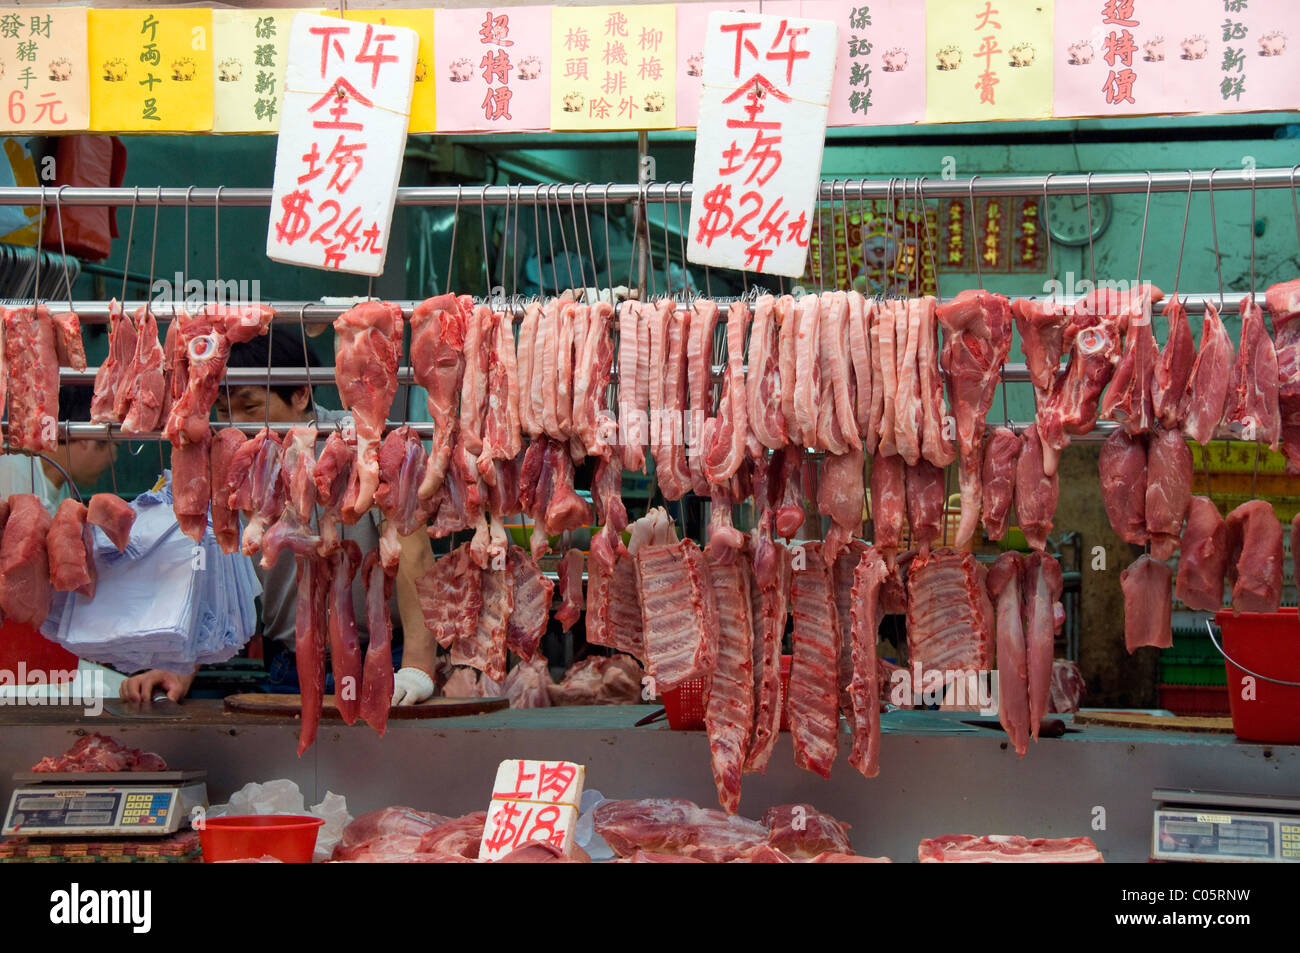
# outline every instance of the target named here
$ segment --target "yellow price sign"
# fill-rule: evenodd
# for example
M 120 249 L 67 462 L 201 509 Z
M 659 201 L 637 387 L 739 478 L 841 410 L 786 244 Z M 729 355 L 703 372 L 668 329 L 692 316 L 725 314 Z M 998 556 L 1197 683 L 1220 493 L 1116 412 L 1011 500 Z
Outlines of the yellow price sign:
M 211 130 L 213 122 L 212 11 L 205 9 L 160 9 L 144 7 L 135 9 L 89 10 L 89 50 L 91 130 L 111 132 L 190 132 Z

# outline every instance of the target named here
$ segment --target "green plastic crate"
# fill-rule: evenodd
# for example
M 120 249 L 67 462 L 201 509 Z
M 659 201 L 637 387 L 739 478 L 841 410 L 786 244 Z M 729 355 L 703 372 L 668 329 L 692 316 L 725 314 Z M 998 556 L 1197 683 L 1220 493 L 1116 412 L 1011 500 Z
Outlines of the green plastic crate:
M 1210 662 L 1185 661 L 1161 658 L 1160 667 L 1160 679 L 1162 683 L 1174 685 L 1227 686 L 1226 669 L 1221 659 L 1216 663 Z

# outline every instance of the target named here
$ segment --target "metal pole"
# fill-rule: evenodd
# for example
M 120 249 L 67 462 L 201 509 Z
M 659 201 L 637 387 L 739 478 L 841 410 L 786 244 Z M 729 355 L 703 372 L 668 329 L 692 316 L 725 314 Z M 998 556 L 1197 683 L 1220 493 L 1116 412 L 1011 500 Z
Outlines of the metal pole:
M 635 239 L 637 246 L 638 265 L 637 276 L 637 289 L 641 301 L 648 301 L 646 293 L 649 263 L 649 230 L 647 202 L 638 200 L 635 211 Z M 639 191 L 647 189 L 653 179 L 652 172 L 653 163 L 648 153 L 648 131 L 642 130 L 637 133 L 637 170 Z
M 1016 176 L 979 176 L 972 186 L 970 178 L 925 181 L 927 196 L 991 196 L 1042 195 L 1045 184 L 1047 195 L 1146 193 L 1148 180 L 1146 171 L 1134 173 L 1093 173 L 1090 187 L 1084 174 L 1048 174 Z M 605 185 L 578 184 L 514 186 L 510 185 L 462 187 L 436 186 L 400 187 L 397 193 L 398 205 L 453 206 L 458 200 L 500 207 L 516 200 L 530 205 L 540 203 L 544 191 L 551 201 L 583 198 L 583 189 L 600 188 L 603 202 L 606 197 Z M 192 207 L 216 205 L 218 188 L 157 188 L 139 195 L 139 207 L 162 206 L 184 207 L 188 195 Z M 136 204 L 135 189 L 63 188 L 60 205 L 123 206 Z M 830 179 L 822 183 L 821 199 L 884 199 L 888 193 L 889 179 L 836 181 L 832 197 Z M 1151 173 L 1152 193 L 1194 191 L 1208 191 L 1210 171 L 1183 171 Z M 54 187 L 0 188 L 0 205 L 39 206 L 44 191 L 47 204 L 54 201 Z M 220 188 L 220 203 L 224 206 L 269 206 L 271 189 Z M 1255 188 L 1291 188 L 1292 168 L 1257 169 L 1253 174 Z M 1250 170 L 1215 172 L 1213 185 L 1216 191 L 1248 190 L 1253 184 Z M 608 200 L 612 205 L 640 203 L 644 188 L 639 184 L 609 184 Z M 678 184 L 657 183 L 644 186 L 646 201 L 677 200 Z M 647 156 L 644 132 L 639 136 L 638 157 Z M 692 198 L 692 186 L 680 186 L 683 200 Z M 916 178 L 902 179 L 906 188 L 915 188 Z
M 309 327 L 328 325 L 350 307 L 350 304 L 329 304 L 286 300 L 282 301 L 262 301 L 275 312 L 277 322 L 292 322 L 296 327 L 300 322 Z M 108 302 L 103 300 L 86 300 L 71 302 L 71 310 L 78 315 L 83 324 L 102 324 L 108 320 Z M 1207 303 L 1217 304 L 1218 293 L 1195 293 L 1179 297 L 1189 314 L 1204 313 Z M 152 314 L 161 319 L 171 318 L 177 307 L 184 307 L 184 302 L 153 301 L 150 306 Z M 1247 293 L 1239 299 L 1225 300 L 1221 313 L 1238 313 L 1240 301 L 1251 296 Z M 1069 306 L 1081 300 L 1083 295 L 1056 295 L 1055 302 Z M 394 301 L 408 317 L 420 302 L 413 300 Z M 143 300 L 123 301 L 123 309 L 129 314 L 144 304 Z M 1261 308 L 1265 307 L 1264 292 L 1258 292 L 1253 299 Z M 722 296 L 713 299 L 721 306 L 730 303 L 735 298 Z M 516 320 L 523 317 L 523 305 L 514 308 Z M 685 305 L 679 303 L 679 310 L 688 310 Z M 940 298 L 941 303 L 951 299 Z M 1040 296 L 1025 296 L 1032 299 Z

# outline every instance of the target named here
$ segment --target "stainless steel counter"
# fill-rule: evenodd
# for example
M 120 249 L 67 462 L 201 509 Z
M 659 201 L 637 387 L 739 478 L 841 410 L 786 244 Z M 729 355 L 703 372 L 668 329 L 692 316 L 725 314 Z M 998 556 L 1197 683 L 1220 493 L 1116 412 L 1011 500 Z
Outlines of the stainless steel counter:
M 1025 759 L 1017 759 L 1001 732 L 964 725 L 960 714 L 910 711 L 885 715 L 880 777 L 865 780 L 846 763 L 850 737 L 841 735 L 841 753 L 829 781 L 794 767 L 790 735 L 782 733 L 766 775 L 746 776 L 740 812 L 754 818 L 775 803 L 807 802 L 848 822 L 856 851 L 914 861 L 919 839 L 946 833 L 1015 833 L 1030 836 L 1091 836 L 1109 861 L 1143 861 L 1147 856 L 1154 788 L 1185 788 L 1293 795 L 1300 789 L 1300 748 L 1242 743 L 1231 736 L 1131 730 L 1092 726 L 1032 745 Z M 632 727 L 653 708 L 638 706 L 507 711 L 463 718 L 392 722 L 382 740 L 366 726 L 324 722 L 316 743 L 301 759 L 296 757 L 296 720 L 225 714 L 217 701 L 186 702 L 187 721 L 82 716 L 80 710 L 0 706 L 0 796 L 7 805 L 13 772 L 27 770 L 42 756 L 66 751 L 82 731 L 102 731 L 129 745 L 159 752 L 172 767 L 207 769 L 210 798 L 220 802 L 247 782 L 290 777 L 313 804 L 330 791 L 345 795 L 353 815 L 394 803 L 452 814 L 485 808 L 496 765 L 504 758 L 566 759 L 587 765 L 587 785 L 610 797 L 677 796 L 716 806 L 707 739 L 703 732 L 672 732 L 663 725 Z

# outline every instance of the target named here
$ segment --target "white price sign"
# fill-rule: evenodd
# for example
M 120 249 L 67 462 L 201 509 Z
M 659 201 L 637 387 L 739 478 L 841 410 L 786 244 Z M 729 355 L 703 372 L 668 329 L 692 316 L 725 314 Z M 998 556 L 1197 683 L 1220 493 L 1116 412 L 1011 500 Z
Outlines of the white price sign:
M 382 274 L 407 133 L 419 35 L 410 29 L 298 14 L 291 26 L 267 245 L 267 257 L 279 262 L 372 276 Z
M 567 855 L 572 845 L 585 778 L 585 766 L 564 761 L 552 762 L 511 759 L 501 762 L 494 784 L 492 798 L 480 846 L 479 861 L 498 860 L 530 841 L 547 842 Z
M 837 49 L 835 24 L 829 21 L 716 11 L 708 19 L 694 166 L 688 260 L 698 264 L 795 277 L 804 272 L 817 192 Z

